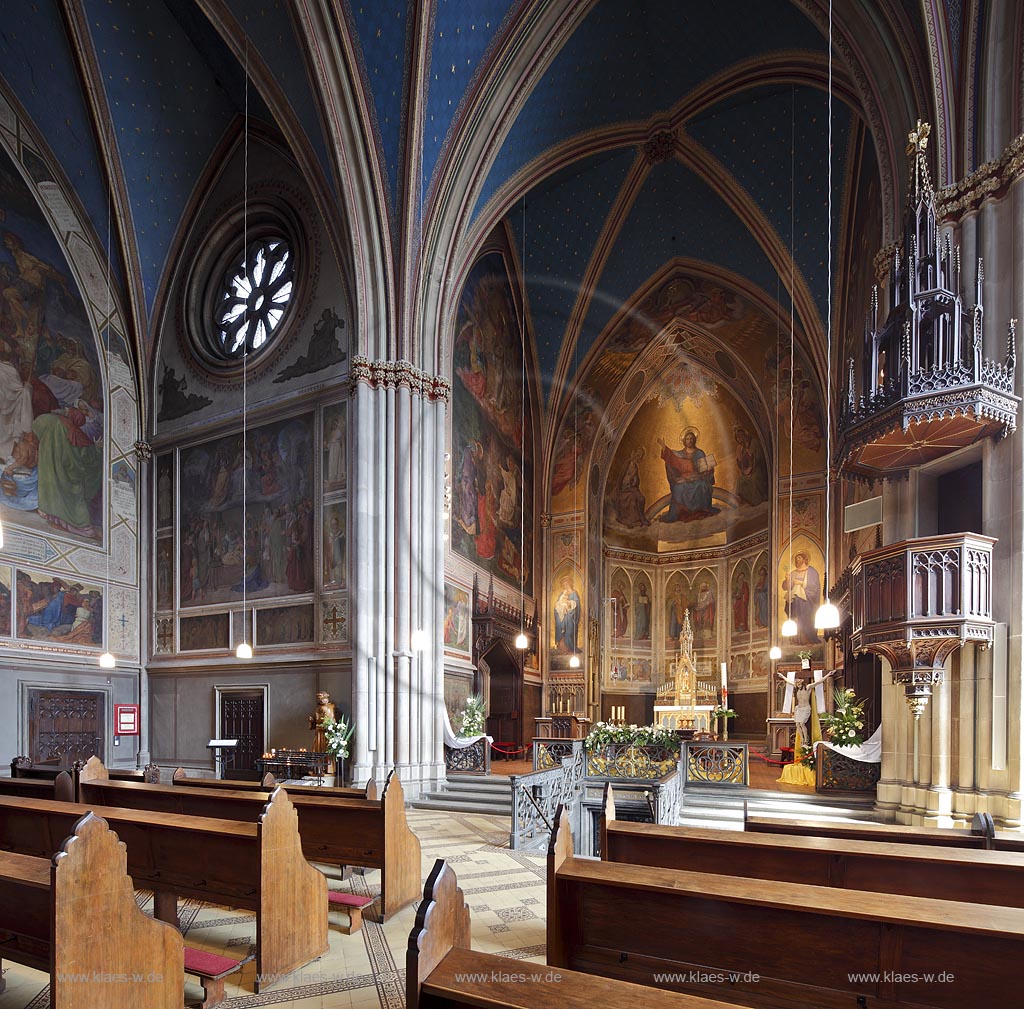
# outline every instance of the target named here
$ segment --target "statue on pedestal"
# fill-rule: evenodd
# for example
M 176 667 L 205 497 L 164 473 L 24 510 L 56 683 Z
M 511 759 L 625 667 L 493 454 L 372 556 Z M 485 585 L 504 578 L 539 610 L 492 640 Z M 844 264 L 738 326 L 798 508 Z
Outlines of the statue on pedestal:
M 315 712 L 308 716 L 309 726 L 315 733 L 312 752 L 327 752 L 326 740 L 324 730 L 324 722 L 336 720 L 336 705 L 330 701 L 329 692 L 321 691 L 317 693 L 317 706 Z

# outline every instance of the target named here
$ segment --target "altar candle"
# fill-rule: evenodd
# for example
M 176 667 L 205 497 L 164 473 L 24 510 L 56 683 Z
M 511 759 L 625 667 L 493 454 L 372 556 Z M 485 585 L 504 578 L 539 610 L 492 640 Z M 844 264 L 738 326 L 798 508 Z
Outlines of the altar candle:
M 727 664 L 723 661 L 721 664 L 721 687 L 724 694 L 727 690 Z

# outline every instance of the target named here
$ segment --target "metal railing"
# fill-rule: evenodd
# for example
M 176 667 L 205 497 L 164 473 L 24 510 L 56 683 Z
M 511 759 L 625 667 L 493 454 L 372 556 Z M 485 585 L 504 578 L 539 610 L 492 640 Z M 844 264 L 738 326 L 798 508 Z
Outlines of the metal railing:
M 512 827 L 510 835 L 510 847 L 514 850 L 545 850 L 559 805 L 564 805 L 574 823 L 574 835 L 578 835 L 579 802 L 586 769 L 586 756 L 582 740 L 572 741 L 572 754 L 562 758 L 560 765 L 522 775 L 510 775 L 512 794 Z
M 681 766 L 684 772 L 684 785 L 701 784 L 742 787 L 749 786 L 749 771 L 748 746 L 746 742 L 688 741 L 683 744 Z
M 599 776 L 646 779 L 658 779 L 674 770 L 679 759 L 679 751 L 660 746 L 635 745 L 631 743 L 614 743 L 605 745 L 598 750 L 588 751 L 587 772 L 588 776 Z
M 490 744 L 485 735 L 470 746 L 461 748 L 451 747 L 445 744 L 444 749 L 444 755 L 446 772 L 490 774 L 491 753 Z

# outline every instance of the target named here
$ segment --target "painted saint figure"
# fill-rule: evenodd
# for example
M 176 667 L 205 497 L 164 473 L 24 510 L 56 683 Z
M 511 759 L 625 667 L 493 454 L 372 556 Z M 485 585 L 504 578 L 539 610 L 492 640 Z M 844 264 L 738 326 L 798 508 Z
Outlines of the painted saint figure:
M 767 500 L 769 495 L 767 475 L 761 450 L 750 431 L 740 425 L 734 428 L 734 438 L 736 445 L 736 461 L 739 472 L 736 489 L 737 495 L 746 503 L 755 506 Z
M 759 569 L 754 591 L 754 612 L 755 626 L 759 628 L 767 628 L 769 624 L 770 605 L 768 577 L 768 566 L 762 565 Z
M 646 453 L 644 447 L 640 446 L 633 449 L 620 480 L 615 506 L 619 522 L 628 528 L 645 527 L 651 525 L 645 514 L 646 508 L 646 499 L 640 488 L 639 464 L 644 458 Z
M 748 579 L 742 575 L 734 587 L 732 604 L 733 610 L 733 631 L 739 633 L 749 633 L 750 592 Z
M 651 600 L 645 583 L 641 582 L 637 590 L 637 594 L 634 603 L 634 635 L 637 641 L 649 641 L 651 636 L 650 618 L 651 614 Z
M 714 460 L 709 461 L 705 452 L 697 447 L 697 436 L 693 429 L 687 428 L 683 434 L 683 449 L 671 450 L 660 436 L 657 443 L 662 447 L 661 456 L 665 463 L 671 498 L 668 510 L 661 518 L 663 522 L 693 521 L 716 513 L 712 505 L 712 490 L 714 483 Z
M 807 552 L 798 551 L 793 558 L 794 568 L 783 581 L 781 587 L 786 596 L 785 613 L 797 623 L 798 631 L 794 644 L 818 644 L 818 634 L 814 626 L 814 616 L 821 600 L 821 584 L 819 572 L 810 564 Z
M 623 586 L 620 582 L 614 588 L 611 594 L 613 617 L 613 636 L 617 638 L 626 637 L 628 630 L 628 619 L 629 603 Z
M 715 632 L 716 599 L 708 581 L 702 581 L 699 586 L 694 609 L 694 626 L 695 636 L 704 640 L 713 639 Z
M 562 589 L 554 604 L 555 644 L 556 650 L 564 654 L 576 654 L 578 650 L 578 635 L 580 619 L 580 599 L 569 578 L 565 577 L 562 582 Z

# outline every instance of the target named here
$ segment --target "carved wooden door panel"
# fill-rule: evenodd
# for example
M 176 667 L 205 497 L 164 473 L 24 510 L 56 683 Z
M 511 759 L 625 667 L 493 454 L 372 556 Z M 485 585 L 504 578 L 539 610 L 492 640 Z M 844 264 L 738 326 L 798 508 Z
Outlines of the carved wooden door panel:
M 258 780 L 259 776 L 256 761 L 265 751 L 264 724 L 264 695 L 261 690 L 224 692 L 221 697 L 221 723 L 218 736 L 227 739 L 238 739 L 239 744 L 233 755 L 229 750 L 225 752 L 225 777 L 243 780 Z
M 105 760 L 105 696 L 103 692 L 74 691 L 34 688 L 29 690 L 29 755 L 33 762 L 56 761 L 65 767 L 79 760 L 84 761 L 94 754 Z
M 511 744 L 516 748 L 522 745 L 521 689 L 522 675 L 520 669 L 498 647 L 489 652 L 490 673 L 489 694 L 489 715 L 487 719 L 487 731 L 494 739 L 496 743 Z

